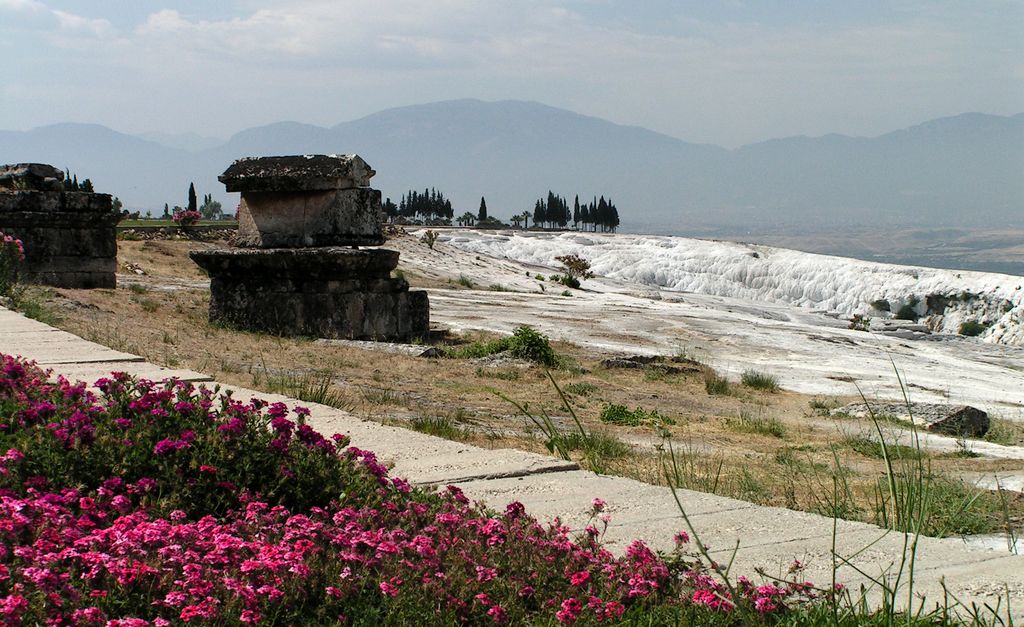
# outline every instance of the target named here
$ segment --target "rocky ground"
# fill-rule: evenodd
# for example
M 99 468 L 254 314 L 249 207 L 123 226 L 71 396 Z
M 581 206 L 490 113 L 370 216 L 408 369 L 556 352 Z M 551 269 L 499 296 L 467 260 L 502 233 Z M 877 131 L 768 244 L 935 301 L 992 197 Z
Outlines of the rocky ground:
M 883 425 L 883 432 L 907 459 L 925 459 L 934 475 L 949 479 L 947 501 L 980 497 L 968 525 L 937 523 L 940 532 L 992 532 L 1006 523 L 997 493 L 975 489 L 974 482 L 1000 477 L 1009 486 L 1022 469 L 1021 401 L 1006 392 L 1020 393 L 1019 374 L 1006 365 L 1009 357 L 975 341 L 970 352 L 933 341 L 913 341 L 858 332 L 824 313 L 717 297 L 675 293 L 601 278 L 585 281 L 582 290 L 570 290 L 550 280 L 553 269 L 469 253 L 440 241 L 431 249 L 413 235 L 398 235 L 387 244 L 402 253 L 399 269 L 414 288 L 430 291 L 432 321 L 449 331 L 443 341 L 458 345 L 507 333 L 520 324 L 530 324 L 550 336 L 565 366 L 551 372 L 586 431 L 601 436 L 595 458 L 610 472 L 662 484 L 667 435 L 687 472 L 675 479 L 687 486 L 760 503 L 828 513 L 843 505 L 845 517 L 874 521 L 873 495 L 882 469 L 875 426 L 867 419 L 828 416 L 830 409 L 859 399 L 854 382 L 871 398 L 899 398 L 891 357 L 915 399 L 979 404 L 996 418 L 988 440 L 925 435 L 922 454 L 915 454 L 907 428 L 896 422 Z M 565 434 L 577 429 L 543 368 L 498 356 L 475 359 L 426 358 L 403 352 L 383 352 L 361 344 L 325 343 L 309 338 L 281 338 L 226 329 L 207 323 L 208 281 L 186 255 L 190 248 L 218 246 L 204 241 L 120 241 L 118 289 L 38 291 L 44 312 L 60 327 L 94 341 L 143 356 L 154 363 L 206 372 L 219 381 L 298 396 L 311 395 L 369 420 L 405 426 L 490 447 L 517 447 L 543 453 L 546 438 L 510 401 L 527 404 L 532 415 L 544 410 Z M 695 369 L 603 367 L 601 361 L 638 354 L 682 358 L 700 365 Z M 777 392 L 760 391 L 740 384 L 740 375 L 749 369 L 778 378 L 783 388 Z M 642 410 L 635 425 L 610 424 L 599 419 L 609 405 Z M 842 505 L 821 497 L 839 475 L 849 486 Z M 1024 497 L 1007 493 L 1011 526 L 1021 526 Z M 709 394 L 705 379 L 712 372 L 728 379 L 728 392 Z

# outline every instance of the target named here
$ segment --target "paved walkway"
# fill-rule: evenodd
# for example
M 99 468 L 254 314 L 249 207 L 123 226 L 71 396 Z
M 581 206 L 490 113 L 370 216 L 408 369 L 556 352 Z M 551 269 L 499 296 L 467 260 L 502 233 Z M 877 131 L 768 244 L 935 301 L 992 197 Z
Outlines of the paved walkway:
M 522 502 L 533 515 L 544 521 L 557 516 L 574 528 L 586 526 L 592 498 L 606 499 L 612 519 L 604 539 L 611 549 L 621 549 L 632 539 L 641 538 L 656 548 L 670 550 L 674 532 L 686 528 L 670 490 L 618 477 L 600 476 L 554 458 L 511 449 L 485 449 L 362 420 L 344 411 L 227 385 L 239 398 L 255 396 L 311 407 L 310 424 L 324 433 L 347 433 L 355 446 L 371 450 L 394 466 L 393 473 L 419 484 L 457 484 L 470 496 L 500 508 L 514 499 Z M 904 536 L 867 524 L 843 521 L 691 491 L 679 491 L 679 496 L 701 538 L 723 563 L 728 563 L 738 542 L 732 573 L 753 575 L 756 567 L 770 575 L 783 576 L 794 558 L 807 564 L 806 578 L 822 586 L 832 582 L 833 562 L 840 564 L 835 579 L 855 590 L 875 578 L 892 576 L 901 559 Z M 943 588 L 962 601 L 995 604 L 1002 597 L 1003 609 L 1008 595 L 1015 619 L 1024 618 L 1024 556 L 966 546 L 960 539 L 919 539 L 913 590 L 928 597 L 929 605 L 943 602 Z M 0 308 L 0 352 L 24 356 L 69 378 L 92 381 L 116 370 L 151 379 L 172 377 L 199 382 L 211 380 L 201 373 L 165 368 L 147 363 L 140 357 L 109 349 Z M 907 600 L 905 586 L 901 602 Z M 877 600 L 877 589 L 869 593 Z

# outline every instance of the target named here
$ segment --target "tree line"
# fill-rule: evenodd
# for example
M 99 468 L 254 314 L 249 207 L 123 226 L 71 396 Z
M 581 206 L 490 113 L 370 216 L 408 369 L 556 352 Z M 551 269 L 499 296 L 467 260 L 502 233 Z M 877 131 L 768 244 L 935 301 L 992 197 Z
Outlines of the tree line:
M 382 208 L 385 214 L 392 219 L 399 217 L 408 218 L 417 218 L 425 220 L 449 220 L 453 217 L 454 213 L 450 200 L 446 199 L 442 193 L 434 189 L 426 189 L 421 193 L 415 190 L 411 190 L 402 195 L 400 203 L 396 206 L 389 197 L 383 204 Z
M 549 190 L 547 197 L 536 201 L 532 217 L 535 226 L 544 225 L 548 228 L 565 228 L 571 221 L 574 229 L 580 229 L 597 231 L 599 227 L 602 232 L 614 232 L 620 223 L 617 207 L 608 199 L 595 197 L 591 203 L 580 204 L 579 195 L 575 197 L 573 209 L 570 213 L 566 199 Z
M 514 226 L 529 228 L 531 219 L 535 227 L 554 228 L 565 228 L 571 223 L 573 229 L 607 232 L 615 232 L 620 224 L 618 209 L 610 199 L 595 196 L 591 203 L 581 203 L 577 194 L 571 210 L 566 199 L 549 190 L 547 197 L 538 199 L 535 203 L 533 212 L 527 211 L 511 216 L 510 221 Z M 440 222 L 450 224 L 454 214 L 451 202 L 440 191 L 430 188 L 421 192 L 412 189 L 402 195 L 400 203 L 396 205 L 389 197 L 382 204 L 383 213 L 392 221 L 399 218 L 424 220 L 427 224 Z M 485 197 L 481 197 L 480 206 L 476 214 L 466 211 L 456 220 L 460 226 L 485 225 L 502 226 L 502 222 L 488 214 Z

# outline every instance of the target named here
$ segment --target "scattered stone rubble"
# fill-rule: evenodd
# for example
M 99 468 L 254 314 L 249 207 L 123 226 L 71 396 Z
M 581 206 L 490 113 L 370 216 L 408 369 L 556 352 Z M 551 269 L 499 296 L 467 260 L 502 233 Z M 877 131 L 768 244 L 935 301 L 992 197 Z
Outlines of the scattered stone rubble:
M 398 263 L 399 252 L 381 249 L 361 249 L 357 246 L 377 246 L 383 243 L 381 193 L 367 186 L 375 172 L 357 155 L 303 155 L 238 159 L 219 178 L 229 191 L 241 192 L 235 248 L 191 252 L 192 259 L 211 275 L 210 320 L 226 322 L 240 328 L 283 335 L 305 335 L 323 338 L 399 341 L 425 337 L 429 331 L 429 305 L 426 292 L 410 290 L 406 280 L 389 276 Z
M 633 355 L 631 356 L 613 357 L 602 360 L 599 364 L 602 368 L 611 369 L 648 369 L 657 370 L 667 375 L 680 374 L 689 374 L 703 372 L 703 368 L 699 362 L 681 356 L 667 357 L 655 355 Z
M 966 405 L 953 405 L 937 403 L 909 403 L 909 409 L 907 403 L 871 402 L 869 404 L 855 403 L 833 410 L 832 415 L 846 415 L 855 417 L 884 416 L 906 421 L 912 421 L 917 425 L 933 432 L 960 437 L 983 437 L 987 432 L 990 425 L 989 417 L 985 411 Z
M 62 171 L 50 165 L 33 163 L 0 166 L 0 230 L 23 241 L 25 249 L 24 281 L 66 288 L 114 288 L 116 284 L 116 226 L 121 214 L 113 211 L 111 195 L 77 191 L 64 191 Z

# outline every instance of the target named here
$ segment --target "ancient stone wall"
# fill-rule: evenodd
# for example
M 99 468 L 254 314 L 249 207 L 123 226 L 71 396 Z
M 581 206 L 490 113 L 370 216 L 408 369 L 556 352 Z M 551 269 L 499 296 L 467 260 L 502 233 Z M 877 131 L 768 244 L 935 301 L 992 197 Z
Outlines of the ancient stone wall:
M 116 281 L 116 225 L 120 216 L 113 211 L 111 195 L 76 191 L 63 191 L 63 172 L 51 166 L 42 164 L 19 164 L 0 167 L 0 230 L 22 240 L 25 248 L 25 263 L 22 274 L 24 281 L 60 287 L 81 288 L 114 288 Z

